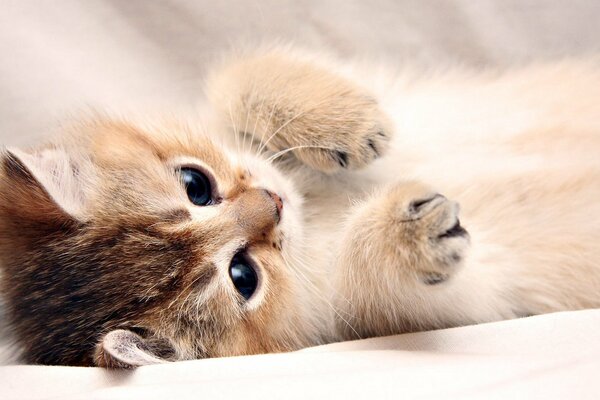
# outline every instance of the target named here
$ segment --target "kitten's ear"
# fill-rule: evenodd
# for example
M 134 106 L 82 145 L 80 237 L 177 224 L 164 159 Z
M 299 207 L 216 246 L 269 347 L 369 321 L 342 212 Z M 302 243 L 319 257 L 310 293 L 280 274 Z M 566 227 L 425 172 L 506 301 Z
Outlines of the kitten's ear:
M 0 177 L 1 193 L 1 206 L 14 216 L 37 223 L 52 222 L 81 221 L 83 217 L 83 208 L 85 199 L 82 172 L 65 151 L 57 148 L 48 148 L 30 153 L 15 149 L 6 149 L 0 153 L 1 167 Z
M 165 363 L 169 362 L 155 354 L 150 345 L 145 339 L 133 332 L 128 330 L 119 329 L 111 331 L 103 337 L 102 341 L 98 344 L 94 358 L 95 364 L 100 367 L 109 368 L 133 368 L 141 366 Z

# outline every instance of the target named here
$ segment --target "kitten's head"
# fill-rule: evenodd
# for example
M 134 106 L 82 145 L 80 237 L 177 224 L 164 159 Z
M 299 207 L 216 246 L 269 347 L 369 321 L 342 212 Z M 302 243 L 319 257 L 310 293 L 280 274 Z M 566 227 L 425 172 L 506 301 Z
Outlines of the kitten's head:
M 125 122 L 95 121 L 79 125 L 55 143 L 27 152 L 9 150 L 2 154 L 0 176 L 0 264 L 3 268 L 2 292 L 6 302 L 11 325 L 28 361 L 51 364 L 133 366 L 161 361 L 256 353 L 295 349 L 315 339 L 301 284 L 288 260 L 294 241 L 301 237 L 299 216 L 301 200 L 286 179 L 264 161 L 231 153 L 207 137 L 179 125 L 143 130 Z

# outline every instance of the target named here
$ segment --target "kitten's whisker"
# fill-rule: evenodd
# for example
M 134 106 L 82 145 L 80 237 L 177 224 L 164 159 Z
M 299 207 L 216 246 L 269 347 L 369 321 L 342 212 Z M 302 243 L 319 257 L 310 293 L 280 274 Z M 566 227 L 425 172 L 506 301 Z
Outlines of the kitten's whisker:
M 297 149 L 308 148 L 315 148 L 327 150 L 335 151 L 335 149 L 330 147 L 325 146 L 307 145 L 299 145 L 301 146 L 296 146 L 285 149 L 280 151 L 269 157 L 266 161 L 270 163 L 281 156 L 289 152 Z
M 239 138 L 235 122 L 234 121 L 231 105 L 231 101 L 230 100 L 228 107 L 229 115 L 236 143 L 236 145 L 238 156 L 240 153 Z
M 275 112 L 276 107 L 281 103 L 280 101 L 284 95 L 283 90 L 273 102 L 265 128 L 262 133 L 260 142 L 261 144 L 257 152 L 259 156 L 261 155 L 268 143 L 264 141 L 265 136 L 270 128 L 273 121 L 273 119 Z
M 271 124 L 275 110 L 282 95 L 280 94 L 279 98 L 274 102 L 271 108 L 268 119 L 267 118 L 267 123 L 263 132 L 261 136 L 261 144 L 257 152 L 260 156 L 264 149 L 267 145 L 268 141 L 266 143 L 264 140 L 265 135 Z
M 258 121 L 261 115 L 264 104 L 266 100 L 264 96 L 262 101 L 260 105 L 258 111 L 255 116 L 255 121 L 252 133 L 252 141 L 254 141 L 256 137 L 256 132 L 258 125 Z M 261 143 L 264 138 L 264 134 L 265 130 L 264 128 L 261 137 Z M 257 157 L 261 154 L 257 152 Z
M 297 119 L 308 113 L 313 111 L 324 103 L 328 101 L 330 99 L 324 99 L 324 100 L 318 103 L 311 108 L 306 110 L 304 110 L 298 113 L 289 119 L 278 128 L 275 131 L 267 140 L 267 141 L 263 143 L 259 152 L 260 153 L 277 134 L 284 128 L 292 122 Z
M 248 122 L 250 115 L 250 105 L 252 102 L 252 97 L 255 93 L 255 80 L 253 80 L 252 85 L 252 89 L 249 96 L 248 97 L 249 99 L 247 104 L 246 105 L 246 112 L 245 125 L 243 135 L 243 149 L 245 153 L 249 150 L 246 149 L 246 143 L 248 126 Z

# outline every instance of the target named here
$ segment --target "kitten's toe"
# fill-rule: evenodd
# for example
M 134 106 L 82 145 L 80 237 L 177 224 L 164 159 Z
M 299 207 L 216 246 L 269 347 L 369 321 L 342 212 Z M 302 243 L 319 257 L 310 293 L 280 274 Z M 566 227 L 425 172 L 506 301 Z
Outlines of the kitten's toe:
M 353 153 L 354 168 L 360 168 L 385 155 L 388 149 L 391 137 L 391 132 L 380 127 L 372 127 L 371 129 L 367 129 L 362 135 L 360 146 Z
M 428 285 L 440 284 L 448 280 L 463 264 L 468 249 L 470 245 L 470 236 L 467 230 L 462 226 L 458 217 L 458 204 L 444 198 L 437 208 L 432 210 L 429 218 L 423 218 L 423 223 L 427 225 L 427 242 L 431 259 L 430 267 L 422 274 L 423 282 Z
M 388 149 L 392 134 L 390 129 L 381 127 L 389 125 L 384 116 L 379 116 L 380 121 L 376 122 L 372 121 L 361 125 L 355 126 L 352 131 L 346 131 L 347 127 L 340 128 L 338 132 L 332 131 L 327 133 L 330 138 L 320 147 L 307 147 L 294 150 L 295 155 L 306 164 L 317 170 L 327 173 L 333 173 L 343 170 L 351 170 L 363 168 L 377 159 L 385 155 Z
M 384 155 L 387 151 L 391 138 L 391 133 L 386 129 L 376 127 L 368 131 L 365 136 L 365 140 L 363 146 L 365 151 L 365 155 L 369 160 L 373 160 L 378 158 Z
M 461 237 L 468 236 L 468 232 L 465 228 L 461 226 L 460 221 L 461 220 L 457 219 L 454 225 L 449 229 L 444 232 L 438 236 L 438 239 L 447 239 L 455 237 Z
M 413 198 L 409 201 L 404 202 L 403 221 L 406 225 L 406 232 L 405 247 L 417 252 L 415 265 L 420 281 L 427 285 L 438 285 L 448 281 L 464 262 L 465 257 L 470 244 L 470 237 L 468 231 L 462 226 L 458 217 L 460 208 L 457 203 L 438 193 L 416 187 L 420 190 L 413 189 Z
M 433 194 L 429 194 L 411 201 L 408 206 L 407 214 L 414 218 L 418 218 L 426 214 L 440 204 L 446 201 L 446 198 L 442 195 L 438 193 Z

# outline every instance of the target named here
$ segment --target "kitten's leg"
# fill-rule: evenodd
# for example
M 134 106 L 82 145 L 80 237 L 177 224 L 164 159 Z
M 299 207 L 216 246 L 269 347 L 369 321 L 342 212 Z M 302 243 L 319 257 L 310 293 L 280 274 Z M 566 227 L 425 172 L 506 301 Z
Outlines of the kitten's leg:
M 259 145 L 273 152 L 286 152 L 315 169 L 328 173 L 345 168 L 361 168 L 386 152 L 391 133 L 390 122 L 380 109 L 375 98 L 362 88 L 328 68 L 319 66 L 316 61 L 281 50 L 273 50 L 239 59 L 220 68 L 208 81 L 208 96 L 222 119 L 245 140 L 254 139 Z
M 380 191 L 355 208 L 348 222 L 335 274 L 336 304 L 339 315 L 338 326 L 343 339 L 377 336 L 444 327 L 511 317 L 515 315 L 498 315 L 502 307 L 492 304 L 498 297 L 493 293 L 495 282 L 484 270 L 478 270 L 466 262 L 471 239 L 458 220 L 458 204 L 416 182 L 407 182 Z

